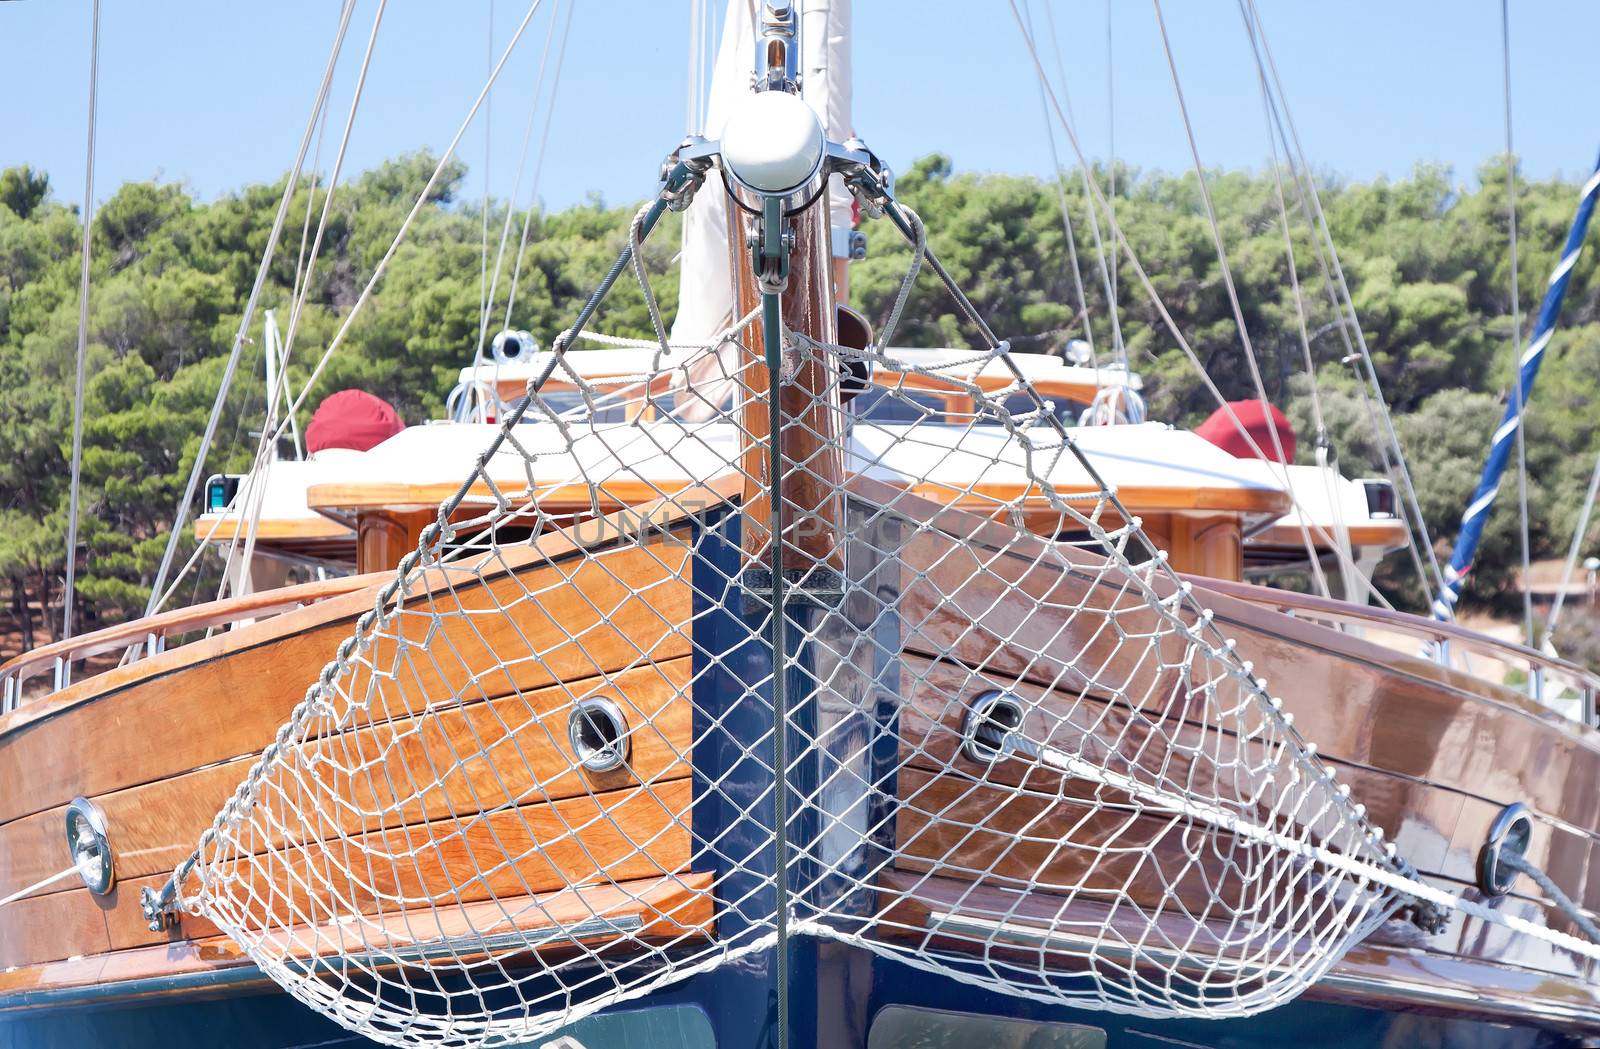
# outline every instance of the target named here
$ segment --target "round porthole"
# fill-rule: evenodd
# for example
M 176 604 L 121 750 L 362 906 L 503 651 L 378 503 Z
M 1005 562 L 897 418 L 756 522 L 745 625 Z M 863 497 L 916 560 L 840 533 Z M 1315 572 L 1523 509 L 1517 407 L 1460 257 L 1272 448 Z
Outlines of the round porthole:
M 596 696 L 577 702 L 569 715 L 569 740 L 574 752 L 582 766 L 592 772 L 603 773 L 623 767 L 629 759 L 629 727 L 626 717 L 618 704 L 609 698 Z
M 986 764 L 992 763 L 1004 755 L 1007 738 L 1022 727 L 1024 716 L 1024 707 L 1011 693 L 1000 691 L 993 691 L 977 696 L 967 714 L 964 729 L 963 753 L 972 760 Z
M 69 852 L 83 882 L 92 893 L 103 896 L 111 891 L 115 883 L 115 876 L 112 850 L 108 839 L 105 819 L 101 810 L 86 798 L 80 797 L 73 800 L 68 807 L 65 822 Z

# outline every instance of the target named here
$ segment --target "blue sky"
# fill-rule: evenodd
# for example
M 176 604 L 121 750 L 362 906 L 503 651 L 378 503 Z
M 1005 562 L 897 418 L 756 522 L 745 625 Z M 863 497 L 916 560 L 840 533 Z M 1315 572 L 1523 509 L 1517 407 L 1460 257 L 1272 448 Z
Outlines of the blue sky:
M 205 199 L 288 169 L 332 38 L 337 6 L 332 0 L 218 4 L 213 0 L 104 0 L 96 196 L 131 178 L 180 180 Z M 1318 168 L 1355 180 L 1407 173 L 1417 161 L 1447 162 L 1463 181 L 1503 143 L 1499 1 L 1258 0 L 1306 147 Z M 1050 165 L 1032 70 L 1005 0 L 857 0 L 855 19 L 856 123 L 859 133 L 896 167 L 934 149 L 949 153 L 959 169 L 1044 173 Z M 578 0 L 539 196 L 555 208 L 599 192 L 615 203 L 648 192 L 660 158 L 684 131 L 690 0 Z M 359 169 L 403 150 L 445 146 L 485 78 L 491 0 L 390 0 L 350 150 L 350 164 Z M 0 166 L 26 162 L 49 171 L 59 197 L 75 201 L 82 193 L 89 0 L 0 1 Z M 1600 135 L 1600 114 L 1592 105 L 1600 5 L 1582 0 L 1512 4 L 1512 58 L 1516 145 L 1530 176 L 1587 174 Z M 1204 160 L 1212 165 L 1259 166 L 1267 155 L 1255 77 L 1234 0 L 1167 0 L 1165 12 Z M 1189 162 L 1151 6 L 1142 0 L 1112 0 L 1117 156 L 1144 169 L 1184 170 Z M 1106 0 L 1058 0 L 1053 6 L 1081 136 L 1094 156 L 1108 154 Z M 494 94 L 489 184 L 498 196 L 510 191 L 552 0 L 545 1 Z M 361 0 L 340 70 L 324 159 L 330 158 L 377 0 Z M 463 140 L 471 195 L 482 193 L 484 138 L 481 122 Z M 492 0 L 499 47 L 526 9 L 526 0 Z M 1031 0 L 1042 32 L 1044 0 Z

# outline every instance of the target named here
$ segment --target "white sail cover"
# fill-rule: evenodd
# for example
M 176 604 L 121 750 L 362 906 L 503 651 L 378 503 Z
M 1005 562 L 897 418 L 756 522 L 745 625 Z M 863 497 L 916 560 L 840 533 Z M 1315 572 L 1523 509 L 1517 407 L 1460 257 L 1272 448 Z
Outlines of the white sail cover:
M 673 343 L 703 344 L 732 324 L 734 296 L 727 241 L 728 204 L 724 193 L 700 193 L 684 215 L 679 308 L 670 333 Z M 851 118 L 850 0 L 809 0 L 801 6 L 802 95 L 818 114 L 828 139 L 842 142 L 854 134 Z M 755 59 L 755 35 L 749 0 L 729 0 L 706 109 L 705 136 L 717 140 L 732 106 L 749 92 Z M 837 175 L 829 186 L 830 222 L 834 230 L 851 228 L 851 199 Z

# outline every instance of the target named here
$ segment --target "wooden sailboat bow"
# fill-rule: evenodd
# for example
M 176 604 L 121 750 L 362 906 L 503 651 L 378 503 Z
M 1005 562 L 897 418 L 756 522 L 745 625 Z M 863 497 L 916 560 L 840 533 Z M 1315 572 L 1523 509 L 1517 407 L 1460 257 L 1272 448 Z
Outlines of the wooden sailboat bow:
M 712 138 L 689 136 L 672 152 L 615 261 L 547 353 L 482 395 L 466 476 L 404 484 L 408 552 L 378 573 L 212 604 L 71 640 L 0 672 L 0 1012 L 45 1009 L 61 996 L 197 997 L 227 983 L 270 991 L 365 1040 L 415 1049 L 560 1045 L 582 1026 L 674 1001 L 715 1027 L 695 1048 L 1023 1043 L 1023 1037 L 866 1034 L 906 1002 L 931 1013 L 1038 1021 L 1191 1044 L 1195 1020 L 1248 1025 L 1317 997 L 1347 1010 L 1423 1007 L 1502 1027 L 1521 1005 L 1557 1001 L 1572 1031 L 1600 1031 L 1594 866 L 1600 738 L 1591 722 L 1600 678 L 1514 645 L 1492 653 L 1572 680 L 1586 723 L 1562 719 L 1504 687 L 1380 647 L 1354 629 L 1468 642 L 1457 626 L 1185 574 L 1164 549 L 1221 519 L 1237 569 L 1246 530 L 1279 521 L 1290 495 L 1267 484 L 1200 490 L 1158 505 L 1159 484 L 1119 486 L 1089 441 L 1170 432 L 1154 426 L 1076 427 L 928 244 L 928 230 L 866 144 L 829 126 L 802 93 L 799 5 L 733 10 L 740 98 Z M 726 317 L 690 339 L 669 338 L 644 252 L 666 215 L 725 207 Z M 830 222 L 842 193 L 912 246 L 896 297 L 876 340 L 840 334 Z M 615 369 L 587 368 L 577 349 L 626 282 L 637 281 L 655 339 L 629 345 Z M 896 349 L 891 337 L 919 279 L 937 282 L 971 344 L 938 352 Z M 23 705 L 22 684 L 47 666 L 139 643 L 142 657 Z M 170 649 L 166 637 L 223 625 L 234 629 Z M 307 505 L 349 508 L 309 483 Z

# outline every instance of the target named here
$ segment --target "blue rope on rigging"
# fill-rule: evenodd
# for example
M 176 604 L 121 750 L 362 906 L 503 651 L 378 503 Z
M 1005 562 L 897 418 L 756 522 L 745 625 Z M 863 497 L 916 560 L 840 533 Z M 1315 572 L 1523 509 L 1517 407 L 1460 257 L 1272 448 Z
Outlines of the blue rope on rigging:
M 1481 477 L 1464 513 L 1452 556 L 1444 571 L 1444 587 L 1432 603 L 1433 618 L 1448 622 L 1463 589 L 1496 496 L 1545 351 L 1553 335 L 1571 273 L 1577 261 L 1600 190 L 1600 159 L 1594 171 L 1581 190 L 1579 202 L 1560 260 L 1552 272 L 1532 335 L 1519 361 L 1517 380 L 1520 394 L 1509 399 L 1500 425 L 1495 431 Z

